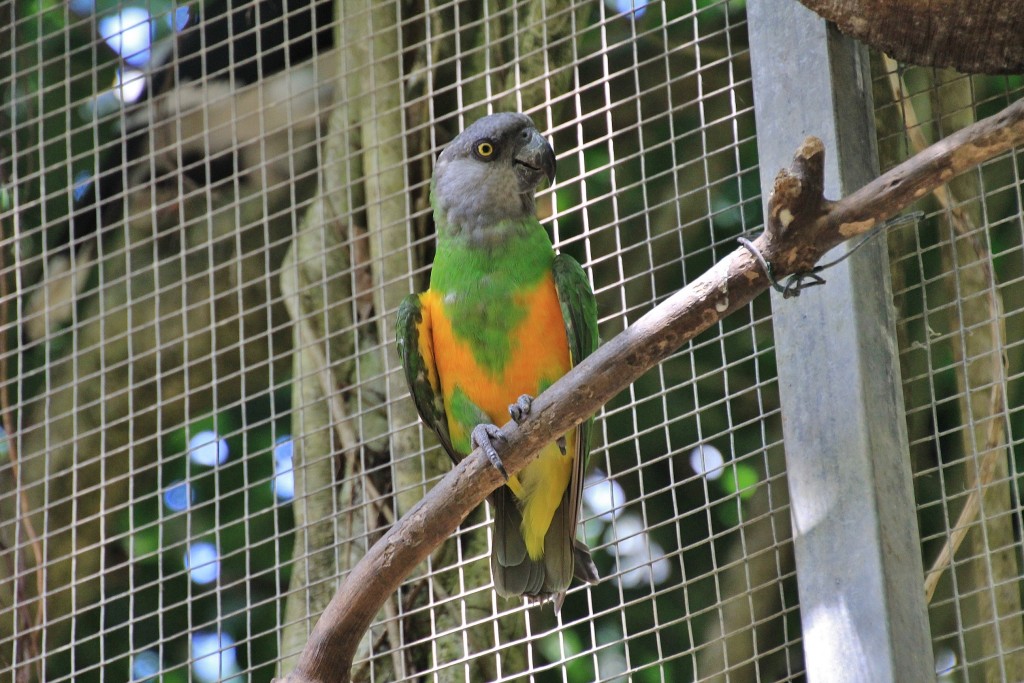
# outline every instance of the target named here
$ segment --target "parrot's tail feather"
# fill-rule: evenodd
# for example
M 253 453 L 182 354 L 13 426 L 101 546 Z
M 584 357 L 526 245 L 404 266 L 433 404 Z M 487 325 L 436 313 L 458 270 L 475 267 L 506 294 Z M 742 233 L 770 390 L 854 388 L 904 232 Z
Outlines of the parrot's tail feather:
M 590 584 L 595 584 L 599 582 L 600 578 L 598 571 L 593 561 L 588 547 L 580 540 L 574 538 L 573 547 L 575 560 L 574 567 L 574 576 L 582 582 Z
M 495 509 L 495 521 L 491 562 L 492 575 L 497 592 L 504 597 L 509 597 L 540 593 L 544 583 L 544 570 L 543 563 L 530 560 L 520 530 L 522 520 L 518 505 L 514 495 L 508 487 L 501 487 L 490 497 Z
M 495 491 L 489 499 L 494 507 L 495 517 L 495 529 L 493 541 L 493 552 L 500 566 L 508 567 L 520 565 L 527 556 L 527 549 L 521 533 L 509 533 L 513 530 L 518 530 L 522 522 L 522 518 L 514 495 L 508 487 L 501 487 Z
M 555 611 L 559 611 L 567 590 L 574 576 L 584 583 L 596 583 L 599 577 L 587 546 L 575 537 L 575 529 L 571 529 L 568 495 L 557 510 L 545 537 L 543 556 L 535 560 L 529 557 L 521 531 L 521 517 L 517 500 L 507 487 L 502 487 L 490 498 L 495 508 L 495 523 L 491 567 L 495 588 L 502 597 L 524 597 L 531 601 L 540 603 L 553 600 Z

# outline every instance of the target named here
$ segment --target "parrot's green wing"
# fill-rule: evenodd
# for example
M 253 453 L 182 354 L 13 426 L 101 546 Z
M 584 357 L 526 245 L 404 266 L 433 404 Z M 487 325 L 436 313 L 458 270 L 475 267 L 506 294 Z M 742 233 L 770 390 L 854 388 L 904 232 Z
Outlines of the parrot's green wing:
M 599 342 L 596 301 L 589 281 L 581 266 L 569 255 L 557 254 L 553 264 L 553 276 L 565 326 L 570 352 L 571 363 L 573 368 L 597 349 Z M 584 481 L 589 459 L 593 417 L 580 424 L 578 429 L 574 466 L 567 493 L 569 506 L 568 532 L 573 541 L 576 558 L 575 575 L 581 580 L 593 583 L 599 578 L 586 546 L 575 539 Z
M 424 308 L 419 295 L 411 294 L 405 298 L 399 308 L 397 322 L 397 346 L 411 394 L 421 418 L 436 434 L 442 446 L 456 464 L 461 458 L 452 445 L 441 390 L 434 359 L 429 310 Z
M 565 325 L 573 368 L 597 349 L 599 343 L 596 301 L 589 281 L 583 269 L 572 257 L 565 254 L 556 254 L 553 263 L 553 275 Z

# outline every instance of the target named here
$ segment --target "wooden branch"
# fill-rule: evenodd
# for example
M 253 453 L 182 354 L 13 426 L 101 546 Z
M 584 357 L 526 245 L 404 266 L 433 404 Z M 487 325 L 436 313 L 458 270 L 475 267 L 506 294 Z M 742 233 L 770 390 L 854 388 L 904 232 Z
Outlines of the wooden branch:
M 1024 100 L 937 143 L 839 202 L 829 202 L 822 197 L 824 148 L 819 139 L 809 137 L 798 150 L 790 169 L 779 172 L 769 204 L 767 230 L 753 243 L 772 265 L 776 278 L 811 268 L 831 247 L 872 228 L 958 174 L 1024 142 Z M 747 249 L 738 248 L 694 281 L 648 313 L 536 398 L 529 419 L 518 427 L 511 422 L 502 428 L 508 443 L 500 452 L 507 469 L 514 474 L 531 461 L 541 448 L 588 417 L 653 366 L 666 359 L 681 346 L 767 289 L 770 283 L 761 267 Z M 344 581 L 315 627 L 292 674 L 285 679 L 289 683 L 304 683 L 348 680 L 355 650 L 377 611 L 418 563 L 456 530 L 461 521 L 504 481 L 479 450 L 462 461 L 372 547 Z

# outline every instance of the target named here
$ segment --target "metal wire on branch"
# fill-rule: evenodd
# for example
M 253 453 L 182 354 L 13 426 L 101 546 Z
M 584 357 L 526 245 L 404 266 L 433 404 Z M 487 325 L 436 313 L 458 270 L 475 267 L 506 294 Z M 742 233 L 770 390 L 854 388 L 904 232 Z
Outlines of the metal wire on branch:
M 764 292 L 775 278 L 808 271 L 833 247 L 875 228 L 921 197 L 960 174 L 1024 142 L 1024 100 L 942 140 L 844 198 L 833 202 L 823 196 L 823 162 L 825 151 L 820 139 L 807 138 L 797 151 L 790 169 L 779 172 L 770 198 L 767 229 L 751 244 L 772 267 L 769 275 L 748 248 L 739 247 L 700 276 L 626 329 L 535 399 L 529 418 L 518 426 L 510 422 L 502 428 L 506 443 L 500 454 L 507 470 L 513 474 L 532 461 L 539 449 L 579 423 L 679 347 Z M 424 498 L 381 537 L 345 579 L 317 623 L 293 671 L 284 680 L 293 683 L 347 680 L 358 644 L 381 606 L 419 562 L 454 532 L 467 515 L 505 480 L 479 449 L 453 469 Z

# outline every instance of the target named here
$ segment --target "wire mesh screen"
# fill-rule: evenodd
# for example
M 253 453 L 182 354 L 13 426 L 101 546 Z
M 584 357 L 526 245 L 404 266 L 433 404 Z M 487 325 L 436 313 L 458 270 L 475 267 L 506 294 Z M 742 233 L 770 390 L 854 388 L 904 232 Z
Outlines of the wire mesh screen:
M 5 427 L 11 438 L 4 474 L 3 654 L 12 674 L 45 671 L 46 680 L 267 680 L 293 659 L 337 583 L 367 547 L 449 468 L 440 448 L 418 422 L 393 351 L 395 307 L 404 295 L 423 289 L 434 246 L 427 191 L 434 157 L 462 127 L 491 110 L 527 110 L 558 150 L 558 180 L 538 200 L 557 247 L 582 262 L 597 294 L 602 338 L 608 339 L 734 247 L 733 237 L 760 224 L 760 208 L 743 4 L 515 3 L 322 3 L 238 2 L 189 5 L 162 3 L 7 5 L 4 170 L 5 319 L 16 321 L 7 335 Z M 581 521 L 603 581 L 571 590 L 560 613 L 495 597 L 488 572 L 490 513 L 482 508 L 390 600 L 365 639 L 353 676 L 365 680 L 538 678 L 686 680 L 724 675 L 777 680 L 799 676 L 800 656 L 767 300 L 761 300 L 635 384 L 600 414 Z
M 937 667 L 941 680 L 1020 680 L 1024 675 L 1024 624 L 1020 593 L 1021 560 L 1020 459 L 1020 334 L 1022 253 L 1020 156 L 1008 154 L 958 178 L 922 202 L 923 217 L 918 223 L 897 230 L 889 236 L 895 300 L 900 316 L 898 336 L 919 519 L 926 571 L 926 589 Z M 875 96 L 883 170 L 928 144 L 1004 107 L 1024 94 L 1020 78 L 969 77 L 945 71 L 901 67 L 885 57 L 875 62 Z
M 557 179 L 538 195 L 538 213 L 558 249 L 582 263 L 596 294 L 602 340 L 608 340 L 737 246 L 735 237 L 761 228 L 762 216 L 744 2 L 521 1 L 516 3 L 259 0 L 39 4 L 16 1 L 0 5 L 4 145 L 0 150 L 1 293 L 0 402 L 6 439 L 0 478 L 0 658 L 10 680 L 268 680 L 289 671 L 331 594 L 371 544 L 447 472 L 451 463 L 417 414 L 395 352 L 397 306 L 407 294 L 425 289 L 436 245 L 429 180 L 438 154 L 472 120 L 495 111 L 526 111 L 557 151 Z M 761 296 L 636 382 L 599 412 L 580 522 L 602 580 L 571 587 L 560 610 L 497 597 L 489 574 L 493 511 L 483 505 L 391 595 L 360 646 L 354 680 L 801 680 L 804 672 L 769 299 Z M 1005 158 L 956 183 L 919 224 L 894 231 L 890 238 L 907 412 L 926 565 L 948 544 L 963 510 L 980 509 L 948 572 L 933 572 L 932 629 L 942 676 L 1021 679 L 1020 520 L 1013 447 L 1019 372 L 1014 288 L 1021 279 L 1020 187 L 1016 159 Z M 876 97 L 883 168 L 917 149 L 916 133 L 937 136 L 1020 95 L 1020 81 L 954 78 L 877 63 Z

